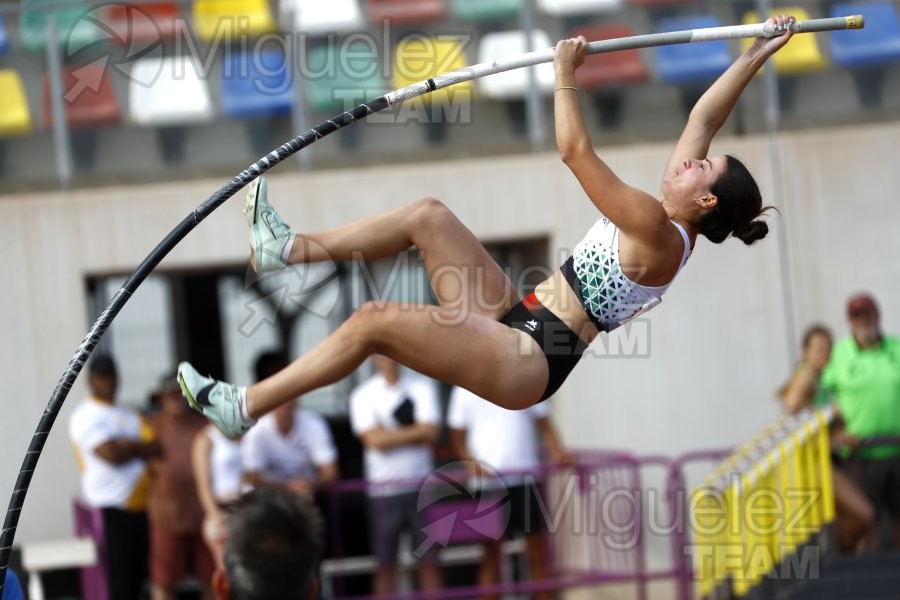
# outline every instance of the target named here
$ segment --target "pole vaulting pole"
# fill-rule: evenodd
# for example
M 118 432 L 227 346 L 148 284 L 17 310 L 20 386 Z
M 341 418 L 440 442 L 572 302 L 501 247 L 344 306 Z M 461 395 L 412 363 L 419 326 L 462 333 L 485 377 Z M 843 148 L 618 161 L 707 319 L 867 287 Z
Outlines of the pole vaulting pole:
M 126 302 L 161 261 L 186 235 L 212 212 L 247 184 L 287 158 L 318 140 L 346 126 L 392 106 L 448 86 L 498 73 L 553 61 L 554 48 L 527 53 L 514 58 L 483 63 L 434 77 L 394 91 L 338 115 L 295 137 L 250 166 L 218 190 L 179 223 L 148 255 L 115 294 L 82 341 L 58 382 L 40 420 L 27 451 L 13 489 L 0 537 L 0 596 L 2 593 L 15 534 L 27 491 L 45 443 L 57 416 L 74 382 L 96 346 Z M 771 24 L 759 23 L 650 34 L 592 42 L 588 44 L 588 53 L 593 54 L 647 47 L 728 39 L 778 36 L 784 33 Z M 864 24 L 862 15 L 793 22 L 792 29 L 799 33 L 862 28 Z

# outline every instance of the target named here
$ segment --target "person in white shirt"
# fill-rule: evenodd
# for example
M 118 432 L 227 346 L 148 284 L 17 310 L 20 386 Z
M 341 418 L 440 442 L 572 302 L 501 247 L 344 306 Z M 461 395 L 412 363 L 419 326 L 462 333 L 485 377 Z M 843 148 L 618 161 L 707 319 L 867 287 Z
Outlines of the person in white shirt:
M 197 493 L 204 511 L 203 536 L 214 557 L 220 556 L 224 549 L 225 538 L 224 534 L 225 508 L 240 498 L 243 485 L 243 472 L 240 441 L 227 438 L 218 428 L 210 424 L 195 436 L 192 446 L 192 463 L 194 470 Z
M 502 476 L 504 481 L 495 483 L 499 489 L 506 489 L 509 499 L 509 520 L 506 534 L 524 533 L 531 580 L 540 580 L 546 578 L 546 564 L 542 543 L 543 522 L 541 508 L 536 496 L 540 492 L 536 484 L 539 476 L 528 476 L 522 472 L 536 471 L 540 466 L 538 432 L 552 461 L 570 467 L 573 462 L 572 456 L 564 450 L 549 417 L 549 405 L 544 401 L 523 410 L 509 410 L 487 401 L 462 388 L 456 387 L 451 394 L 447 418 L 451 443 L 458 458 L 466 464 L 472 475 L 477 477 L 482 475 L 481 464 Z M 484 555 L 479 570 L 479 585 L 488 586 L 499 582 L 502 555 L 501 540 L 486 542 Z M 549 590 L 535 594 L 536 599 L 550 599 L 554 595 Z M 486 488 L 491 482 L 483 482 Z
M 241 448 L 245 482 L 254 487 L 267 486 L 284 487 L 301 494 L 311 495 L 335 481 L 339 473 L 336 448 L 328 425 L 320 415 L 299 407 L 296 399 L 281 406 L 260 420 L 257 426 L 242 439 Z M 284 367 L 289 361 L 281 353 L 264 353 L 257 361 L 256 367 L 258 379 L 264 378 Z
M 110 600 L 134 600 L 140 596 L 148 571 L 148 528 L 146 511 L 149 486 L 149 473 L 145 460 L 162 455 L 161 448 L 149 426 L 136 411 L 115 404 L 118 376 L 115 362 L 108 355 L 97 355 L 88 366 L 88 386 L 92 394 L 75 408 L 69 421 L 69 434 L 81 472 L 82 494 L 88 505 L 102 510 L 105 539 Z
M 411 538 L 411 548 L 415 550 L 427 542 L 417 504 L 421 482 L 433 468 L 432 449 L 439 436 L 440 410 L 435 385 L 424 378 L 402 373 L 398 364 L 385 356 L 374 355 L 372 359 L 376 373 L 352 392 L 350 403 L 350 415 L 353 432 L 359 437 L 365 449 L 365 475 L 370 484 L 372 539 L 378 564 L 374 584 L 376 594 L 390 594 L 397 591 L 396 581 L 400 536 L 406 531 Z M 426 552 L 418 566 L 420 587 L 424 590 L 439 589 L 441 585 L 440 573 L 434 552 Z

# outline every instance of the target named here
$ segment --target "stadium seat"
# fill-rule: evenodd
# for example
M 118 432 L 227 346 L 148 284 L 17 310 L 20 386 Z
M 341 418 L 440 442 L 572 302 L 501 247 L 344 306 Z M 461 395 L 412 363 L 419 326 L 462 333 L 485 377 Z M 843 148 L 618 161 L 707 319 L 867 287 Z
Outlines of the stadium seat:
M 0 69 L 0 137 L 7 137 L 27 134 L 32 131 L 33 125 L 23 84 L 18 71 L 11 69 Z
M 47 13 L 53 14 L 59 43 L 68 57 L 80 49 L 109 35 L 103 31 L 100 23 L 83 18 L 87 12 L 93 17 L 105 20 L 106 7 L 100 6 L 92 8 L 90 3 L 77 0 L 21 0 L 21 11 L 19 22 L 21 42 L 24 48 L 30 51 L 43 51 L 46 46 Z M 46 4 L 62 4 L 59 9 L 49 9 Z M 32 9 L 30 5 L 40 5 Z
M 586 57 L 585 62 L 576 72 L 577 85 L 586 90 L 593 90 L 614 85 L 643 83 L 649 80 L 649 74 L 643 63 L 640 53 L 637 49 L 597 54 Z M 626 25 L 601 25 L 575 28 L 571 32 L 572 37 L 583 36 L 590 41 L 595 41 L 626 37 L 635 35 L 634 29 Z
M 63 73 L 63 105 L 68 125 L 73 130 L 71 139 L 73 159 L 76 167 L 83 170 L 90 170 L 94 168 L 98 141 L 96 128 L 117 125 L 121 122 L 120 111 L 110 73 L 105 68 L 95 64 L 79 67 L 69 67 Z M 53 113 L 49 73 L 44 79 L 43 90 L 43 102 L 44 122 L 51 127 L 53 123 Z
M 624 0 L 537 0 L 537 5 L 540 11 L 546 14 L 558 17 L 563 17 L 593 13 L 608 12 L 612 12 L 621 10 L 623 6 Z
M 655 47 L 654 51 L 658 78 L 664 82 L 678 86 L 684 113 L 689 114 L 691 109 L 710 83 L 725 71 L 733 61 L 727 42 L 722 40 L 690 44 L 679 44 Z M 721 23 L 717 17 L 709 15 L 660 18 L 655 29 L 660 32 L 676 31 L 720 26 Z
M 858 95 L 863 105 L 867 107 L 874 107 L 880 103 L 884 85 L 885 67 L 900 61 L 900 20 L 897 9 L 893 2 L 856 2 L 836 4 L 831 7 L 831 16 L 836 17 L 857 14 L 863 14 L 865 21 L 865 32 L 845 30 L 830 32 L 832 62 L 852 71 Z
M 676 5 L 695 4 L 695 0 L 629 0 L 631 4 L 644 7 Z
M 487 97 L 502 100 L 524 98 L 528 91 L 529 80 L 527 69 L 522 68 L 478 79 L 478 91 Z M 484 35 L 479 46 L 479 63 L 517 56 L 528 51 L 525 32 L 518 30 L 488 33 Z M 538 88 L 543 94 L 552 92 L 555 81 L 555 71 L 552 63 L 545 63 L 529 68 L 535 70 Z M 532 34 L 531 50 L 541 50 L 553 46 L 546 32 L 536 29 Z
M 643 83 L 649 80 L 649 74 L 637 49 L 597 54 L 586 57 L 585 62 L 576 72 L 576 84 L 582 89 L 593 92 L 593 100 L 601 119 L 601 124 L 606 127 L 618 124 L 622 106 L 622 86 Z M 635 35 L 634 29 L 626 25 L 599 25 L 574 28 L 570 33 L 574 38 L 580 35 L 591 41 L 597 41 L 631 36 Z
M 654 49 L 658 76 L 663 81 L 675 85 L 711 82 L 724 72 L 731 64 L 733 60 L 726 41 L 718 40 L 693 44 L 677 44 L 666 46 L 659 46 Z M 697 16 L 675 17 L 659 20 L 656 29 L 659 33 L 721 26 L 719 19 L 711 15 L 699 15 Z
M 819 48 L 816 35 L 796 35 L 790 43 L 774 55 L 769 62 L 773 64 L 776 72 L 782 79 L 779 86 L 780 103 L 785 110 L 790 110 L 793 105 L 797 82 L 796 76 L 808 73 L 812 73 L 824 70 L 828 65 L 828 61 Z M 779 6 L 771 9 L 769 15 L 786 14 L 791 14 L 798 20 L 810 20 L 810 14 L 803 8 L 799 6 Z M 746 12 L 742 23 L 756 23 L 762 21 L 757 13 L 753 10 Z M 741 45 L 741 50 L 745 51 L 754 41 L 750 39 L 743 39 Z
M 278 50 L 265 50 L 252 54 L 236 51 L 228 53 L 223 57 L 221 68 L 220 102 L 222 110 L 226 115 L 237 118 L 250 118 L 289 114 L 293 106 L 292 78 L 287 68 L 284 54 Z
M 891 2 L 863 2 L 832 5 L 831 16 L 836 17 L 855 14 L 863 14 L 865 21 L 865 33 L 849 30 L 842 30 L 830 32 L 832 61 L 847 69 L 859 69 L 882 66 L 900 61 L 900 20 L 896 6 Z
M 463 44 L 458 40 L 450 38 L 430 38 L 419 36 L 410 36 L 400 41 L 395 48 L 393 64 L 393 87 L 397 89 L 451 71 L 463 68 L 468 65 Z M 465 82 L 428 94 L 421 99 L 427 102 L 450 102 L 455 94 L 461 93 L 471 95 L 474 85 L 470 82 Z
M 188 56 L 178 56 L 165 58 L 145 57 L 135 62 L 130 73 L 130 91 L 129 104 L 131 121 L 141 125 L 156 126 L 207 121 L 213 117 L 212 105 L 205 80 L 201 76 L 198 65 Z
M 220 36 L 228 39 L 238 36 L 256 36 L 271 31 L 275 28 L 275 23 L 270 9 L 268 0 L 196 0 L 193 4 L 193 18 L 194 28 L 200 38 L 204 41 L 211 41 Z
M 149 44 L 161 40 L 173 39 L 177 32 L 177 21 L 181 13 L 179 6 L 176 2 L 164 2 L 127 4 L 115 3 L 109 5 L 106 17 L 108 24 L 121 44 L 127 46 L 135 42 Z
M 478 22 L 503 20 L 516 18 L 521 10 L 522 0 L 450 0 L 450 12 L 456 18 L 463 21 Z
M 379 72 L 379 58 L 375 49 L 363 41 L 343 47 L 332 44 L 323 45 L 310 49 L 306 59 L 309 70 L 314 76 L 307 78 L 304 88 L 305 97 L 310 106 L 318 111 L 333 114 L 344 111 L 365 101 L 373 99 L 389 91 Z
M 362 11 L 358 0 L 331 0 L 327 2 L 320 0 L 283 0 L 281 4 L 282 11 L 290 10 L 294 30 L 300 32 L 311 35 L 318 35 L 330 33 L 343 33 L 361 29 L 365 26 L 365 17 Z
M 293 79 L 286 63 L 284 54 L 281 50 L 270 49 L 251 53 L 236 51 L 225 54 L 221 66 L 220 101 L 222 111 L 230 117 L 251 120 L 247 123 L 254 156 L 260 156 L 269 152 L 277 143 L 274 139 L 277 134 L 283 135 L 283 123 L 280 118 L 291 114 L 294 103 Z
M 786 46 L 774 55 L 771 60 L 777 73 L 781 75 L 794 75 L 824 70 L 829 65 L 825 56 L 821 52 L 815 35 L 798 35 Z M 810 14 L 803 8 L 799 6 L 782 6 L 771 9 L 770 15 L 785 14 L 791 14 L 798 20 L 810 20 Z M 747 24 L 756 23 L 762 21 L 754 10 L 744 14 L 743 23 Z M 743 39 L 741 45 L 742 51 L 748 49 L 754 40 L 749 39 Z
M 209 121 L 213 116 L 213 109 L 206 83 L 193 59 L 187 56 L 165 58 L 145 57 L 135 62 L 130 73 L 129 100 L 130 121 L 140 125 L 158 127 L 164 160 L 170 164 L 182 161 L 186 134 L 182 125 Z
M 367 10 L 371 21 L 377 24 L 389 21 L 397 25 L 410 25 L 443 21 L 446 17 L 446 12 L 444 0 L 367 0 Z
M 0 55 L 1 55 L 7 52 L 9 46 L 8 39 L 8 35 L 5 27 L 5 23 L 3 13 L 0 13 Z
M 121 120 L 120 110 L 111 76 L 104 67 L 93 64 L 88 66 L 67 68 L 63 74 L 63 100 L 67 124 L 74 129 L 118 125 Z M 45 124 L 52 127 L 53 119 L 49 73 L 43 80 L 43 107 Z
M 453 38 L 429 38 L 421 36 L 410 36 L 401 40 L 396 46 L 394 51 L 392 84 L 395 90 L 441 74 L 463 68 L 468 65 L 463 43 Z M 474 90 L 473 82 L 466 82 L 436 91 L 410 101 L 405 104 L 410 109 L 429 117 L 428 123 L 433 126 L 426 129 L 426 139 L 432 143 L 443 141 L 446 128 L 442 116 L 471 101 Z

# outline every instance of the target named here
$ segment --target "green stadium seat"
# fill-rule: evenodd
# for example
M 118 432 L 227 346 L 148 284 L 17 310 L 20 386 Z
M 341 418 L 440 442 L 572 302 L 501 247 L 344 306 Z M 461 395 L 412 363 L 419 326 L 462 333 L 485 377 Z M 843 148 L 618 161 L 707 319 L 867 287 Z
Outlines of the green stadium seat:
M 30 51 L 43 51 L 46 46 L 46 31 L 48 14 L 53 15 L 59 43 L 68 56 L 92 43 L 111 36 L 102 29 L 105 21 L 106 7 L 102 6 L 91 8 L 91 4 L 77 0 L 21 0 L 20 35 L 23 47 Z M 60 4 L 60 8 L 48 8 L 47 4 Z M 37 5 L 36 9 L 31 7 Z
M 450 12 L 454 17 L 463 21 L 477 22 L 496 21 L 517 18 L 522 6 L 522 0 L 450 0 Z
M 307 63 L 309 70 L 314 76 L 306 80 L 304 89 L 305 97 L 310 106 L 316 110 L 331 115 L 344 111 L 368 100 L 372 100 L 388 91 L 386 82 L 381 78 L 379 70 L 379 58 L 374 48 L 362 41 L 344 46 L 329 44 L 312 48 L 307 55 Z

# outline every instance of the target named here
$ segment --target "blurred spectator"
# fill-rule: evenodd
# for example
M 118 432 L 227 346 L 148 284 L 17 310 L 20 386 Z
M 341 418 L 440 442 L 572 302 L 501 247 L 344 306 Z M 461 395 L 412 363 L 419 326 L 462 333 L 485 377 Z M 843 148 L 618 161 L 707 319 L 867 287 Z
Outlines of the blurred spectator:
M 397 362 L 385 356 L 374 355 L 372 359 L 376 373 L 352 392 L 350 403 L 351 426 L 365 448 L 365 475 L 370 484 L 372 536 L 378 567 L 374 583 L 374 592 L 379 595 L 396 593 L 397 566 L 401 535 L 405 532 L 409 534 L 413 551 L 423 545 L 427 539 L 417 507 L 419 484 L 408 480 L 423 480 L 433 468 L 432 448 L 439 436 L 440 409 L 434 384 L 423 378 L 402 373 Z M 435 552 L 427 552 L 419 565 L 419 584 L 422 590 L 438 589 L 442 586 Z M 393 483 L 399 480 L 407 480 L 405 484 Z
M 573 465 L 572 456 L 562 448 L 556 431 L 549 419 L 549 405 L 543 401 L 524 410 L 515 411 L 506 409 L 489 402 L 458 386 L 452 391 L 447 419 L 452 445 L 459 459 L 472 465 L 473 475 L 480 476 L 478 464 L 483 463 L 500 473 L 536 470 L 540 467 L 538 431 L 552 461 L 567 466 Z M 521 475 L 502 476 L 510 499 L 510 516 L 507 534 L 524 533 L 531 580 L 541 580 L 547 577 L 547 559 L 544 552 L 542 536 L 544 529 L 541 510 L 537 497 L 538 491 L 535 480 Z M 491 585 L 499 583 L 502 563 L 502 540 L 487 543 L 479 574 L 479 585 Z M 552 591 L 535 593 L 535 598 L 543 600 L 553 597 Z
M 176 588 L 190 572 L 208 587 L 205 595 L 209 597 L 209 586 L 214 568 L 211 554 L 202 537 L 203 512 L 198 498 L 191 460 L 191 449 L 194 437 L 205 427 L 206 421 L 202 416 L 191 410 L 184 400 L 176 377 L 172 375 L 163 380 L 155 395 L 158 399 L 159 409 L 150 420 L 163 451 L 163 455 L 148 462 L 151 474 L 151 482 L 148 509 L 150 529 L 150 573 L 152 600 L 173 600 L 176 596 Z
M 831 333 L 825 326 L 817 324 L 808 328 L 803 337 L 802 356 L 789 379 L 779 392 L 786 411 L 793 414 L 812 406 L 824 406 L 830 403 L 830 397 L 820 384 L 821 375 L 828 362 L 831 353 L 832 343 Z M 875 513 L 873 506 L 865 495 L 847 474 L 840 467 L 840 456 L 832 456 L 833 488 L 837 515 L 836 530 L 837 545 L 842 552 L 863 550 L 874 527 Z M 838 416 L 835 422 L 836 439 L 840 439 L 843 424 Z
M 162 455 L 160 445 L 154 438 L 153 430 L 135 410 L 116 405 L 115 400 L 118 378 L 115 362 L 108 355 L 97 355 L 88 366 L 88 385 L 92 395 L 80 403 L 73 411 L 69 425 L 69 433 L 82 475 L 82 493 L 88 505 L 102 509 L 110 593 L 111 600 L 134 600 L 141 597 L 148 566 L 148 531 L 146 510 L 149 476 L 146 460 Z
M 6 578 L 4 583 L 2 596 L 0 600 L 26 600 L 20 583 L 14 571 L 9 567 L 6 572 Z
M 298 407 L 297 399 L 284 404 L 259 420 L 258 424 L 246 434 L 242 442 L 242 457 L 246 482 L 255 487 L 266 486 L 284 487 L 301 494 L 310 495 L 333 482 L 338 476 L 337 453 L 328 425 L 320 415 Z M 256 380 L 261 380 L 279 371 L 290 362 L 282 353 L 263 353 L 256 362 Z
M 894 528 L 894 546 L 900 548 L 900 444 L 869 447 L 859 445 L 872 438 L 900 435 L 900 339 L 881 332 L 879 309 L 873 297 L 867 294 L 857 294 L 848 301 L 846 310 L 852 336 L 836 344 L 822 378 L 822 385 L 833 392 L 846 426 L 843 443 L 858 451 L 860 483 L 880 516 L 885 511 L 892 517 Z
M 278 488 L 262 488 L 251 491 L 239 500 L 227 521 L 227 541 L 221 566 L 215 572 L 213 583 L 216 600 L 314 600 L 319 597 L 318 569 L 323 547 L 321 521 L 311 502 L 305 497 Z
M 214 557 L 220 556 L 224 550 L 224 532 L 225 508 L 240 497 L 243 486 L 242 482 L 243 474 L 240 441 L 227 438 L 216 426 L 210 424 L 198 433 L 193 440 L 192 453 L 192 460 L 197 491 L 204 515 L 203 536 Z

